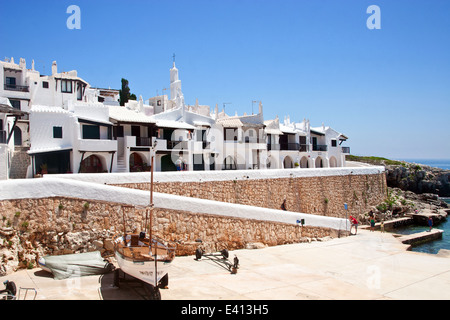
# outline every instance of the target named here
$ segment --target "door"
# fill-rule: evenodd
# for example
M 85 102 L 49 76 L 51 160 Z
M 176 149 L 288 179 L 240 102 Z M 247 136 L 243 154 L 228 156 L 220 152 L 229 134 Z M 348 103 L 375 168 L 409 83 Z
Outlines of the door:
M 307 151 L 306 140 L 306 136 L 300 136 L 299 138 L 300 148 L 300 152 L 305 152 Z

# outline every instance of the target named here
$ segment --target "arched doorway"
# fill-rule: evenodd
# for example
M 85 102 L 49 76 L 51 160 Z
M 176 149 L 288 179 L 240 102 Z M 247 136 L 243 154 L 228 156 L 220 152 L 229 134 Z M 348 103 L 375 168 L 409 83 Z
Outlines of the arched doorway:
M 133 153 L 130 155 L 129 164 L 129 171 L 132 172 L 141 172 L 146 171 L 146 168 L 144 166 L 144 162 L 141 156 L 137 153 Z
M 177 170 L 176 166 L 172 160 L 171 155 L 163 155 L 161 159 L 161 171 L 165 172 L 170 171 L 177 171 Z
M 301 158 L 300 163 L 300 167 L 303 168 L 309 168 L 308 158 L 304 156 L 304 157 Z
M 223 170 L 236 170 L 236 164 L 234 158 L 231 156 L 229 156 L 225 158 L 223 166 Z
M 331 158 L 330 156 L 329 163 L 330 167 L 337 167 L 337 160 L 333 155 Z
M 91 155 L 82 161 L 80 167 L 80 173 L 100 173 L 105 171 L 101 160 L 98 156 L 94 155 Z
M 283 161 L 283 165 L 285 169 L 292 168 L 294 167 L 294 164 L 292 158 L 290 156 L 286 156 Z
M 319 156 L 318 156 L 315 161 L 315 167 L 318 168 L 323 168 L 323 159 Z

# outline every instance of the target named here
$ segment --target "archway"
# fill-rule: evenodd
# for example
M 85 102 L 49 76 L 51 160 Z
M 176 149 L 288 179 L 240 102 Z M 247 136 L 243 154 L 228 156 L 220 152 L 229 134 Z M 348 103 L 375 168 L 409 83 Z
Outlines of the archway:
M 337 160 L 333 155 L 331 158 L 330 156 L 329 162 L 329 166 L 331 167 L 335 167 L 339 166 L 337 164 Z
M 139 172 L 146 171 L 144 167 L 144 162 L 140 154 L 136 153 L 132 153 L 130 156 L 129 163 L 129 171 L 132 172 Z
M 323 159 L 319 156 L 318 156 L 315 161 L 315 167 L 318 168 L 323 168 Z
M 99 173 L 104 172 L 104 168 L 101 159 L 96 155 L 91 155 L 82 161 L 80 167 L 80 173 Z
M 234 158 L 231 156 L 229 156 L 224 159 L 223 170 L 236 170 L 236 164 Z
M 294 168 L 294 163 L 291 157 L 290 156 L 286 156 L 283 161 L 283 167 L 286 169 L 290 168 Z
M 300 163 L 300 167 L 303 168 L 309 168 L 308 158 L 304 156 L 304 157 L 301 158 Z

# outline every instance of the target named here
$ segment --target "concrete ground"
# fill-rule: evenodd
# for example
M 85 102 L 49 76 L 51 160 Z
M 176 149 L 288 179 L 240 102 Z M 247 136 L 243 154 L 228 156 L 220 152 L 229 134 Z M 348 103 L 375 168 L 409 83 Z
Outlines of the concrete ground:
M 194 260 L 194 256 L 178 257 L 174 260 L 169 276 L 169 289 L 161 290 L 162 300 L 212 300 L 227 299 L 264 300 L 323 299 L 327 300 L 374 299 L 450 299 L 450 258 L 443 255 L 433 255 L 406 251 L 407 246 L 402 244 L 389 233 L 371 232 L 367 230 L 358 230 L 358 235 L 322 242 L 315 242 L 247 250 L 230 251 L 230 261 L 236 255 L 241 263 L 237 274 L 232 274 L 220 265 L 204 257 L 198 261 Z M 0 289 L 4 280 L 14 281 L 18 287 L 31 287 L 37 290 L 36 300 L 61 300 L 65 299 L 88 300 L 139 300 L 147 298 L 141 283 L 134 281 L 122 281 L 119 289 L 113 286 L 113 273 L 101 276 L 93 276 L 64 280 L 55 280 L 47 273 L 38 269 L 20 271 L 5 277 L 0 277 Z M 27 300 L 34 295 L 29 291 Z

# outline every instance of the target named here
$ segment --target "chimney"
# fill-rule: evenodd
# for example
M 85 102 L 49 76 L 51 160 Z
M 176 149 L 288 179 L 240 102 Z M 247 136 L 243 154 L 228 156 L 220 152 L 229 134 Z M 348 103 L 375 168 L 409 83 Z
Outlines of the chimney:
M 57 73 L 57 65 L 56 61 L 53 61 L 52 66 L 52 75 L 58 74 Z

